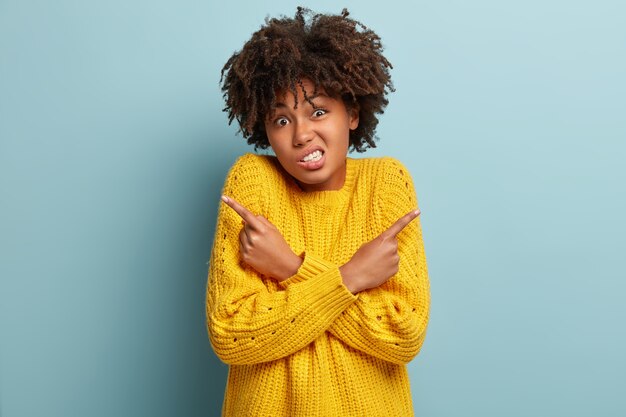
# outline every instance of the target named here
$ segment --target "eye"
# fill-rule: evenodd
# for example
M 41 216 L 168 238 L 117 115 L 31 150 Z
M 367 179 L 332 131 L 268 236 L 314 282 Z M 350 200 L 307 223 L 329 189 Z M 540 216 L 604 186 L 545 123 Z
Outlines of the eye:
M 313 114 L 314 117 L 320 117 L 326 114 L 328 112 L 324 109 L 319 108 L 321 109 L 316 109 Z
M 280 127 L 282 127 L 288 124 L 288 120 L 284 117 L 278 117 L 274 122 L 274 124 Z

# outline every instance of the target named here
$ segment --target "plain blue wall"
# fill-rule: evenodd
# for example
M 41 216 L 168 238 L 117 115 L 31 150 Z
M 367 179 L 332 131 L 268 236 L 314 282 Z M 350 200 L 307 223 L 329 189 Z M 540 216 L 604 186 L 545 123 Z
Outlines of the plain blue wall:
M 68 416 L 218 416 L 228 369 L 211 351 L 204 323 L 204 290 L 219 194 L 228 166 L 248 148 L 227 121 L 218 85 L 220 67 L 262 23 L 265 15 L 294 14 L 296 2 L 208 1 L 52 1 L 0 0 L 0 413 L 1 417 Z M 379 127 L 380 147 L 369 155 L 391 155 L 405 162 L 413 174 L 420 204 L 432 289 L 431 324 L 423 352 L 409 365 L 416 416 L 626 416 L 625 255 L 626 160 L 626 6 L 623 1 L 427 1 L 405 2 L 346 1 L 342 4 L 324 0 L 309 5 L 319 11 L 338 13 L 343 6 L 382 36 L 397 89 Z

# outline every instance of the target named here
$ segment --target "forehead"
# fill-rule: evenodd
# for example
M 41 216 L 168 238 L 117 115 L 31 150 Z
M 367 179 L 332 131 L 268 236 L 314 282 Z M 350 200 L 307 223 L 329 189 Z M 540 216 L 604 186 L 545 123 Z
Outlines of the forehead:
M 319 97 L 324 98 L 330 98 L 323 86 L 319 85 L 315 89 L 315 85 L 313 82 L 306 80 L 302 80 L 302 82 L 296 84 L 295 88 L 297 95 L 298 103 L 305 101 L 305 96 L 312 100 Z M 294 103 L 294 92 L 289 88 L 284 88 L 275 91 L 275 97 L 277 104 L 279 103 L 284 104 L 288 102 Z

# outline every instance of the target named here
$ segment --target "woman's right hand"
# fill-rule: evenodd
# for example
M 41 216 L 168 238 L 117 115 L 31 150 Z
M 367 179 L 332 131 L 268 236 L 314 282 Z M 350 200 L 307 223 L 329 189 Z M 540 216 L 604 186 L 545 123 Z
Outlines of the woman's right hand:
M 254 214 L 230 197 L 222 196 L 222 200 L 241 217 L 243 225 L 239 235 L 241 257 L 244 262 L 262 274 L 280 281 L 286 280 L 297 272 L 304 260 L 296 255 L 289 246 L 280 232 L 269 220 L 262 216 Z
M 390 228 L 386 230 L 373 240 L 364 244 L 359 248 L 348 262 L 339 268 L 343 279 L 344 285 L 354 294 L 367 289 L 378 287 L 398 272 L 399 266 L 398 242 L 396 236 L 413 220 L 420 214 L 419 209 L 408 213 L 396 221 Z

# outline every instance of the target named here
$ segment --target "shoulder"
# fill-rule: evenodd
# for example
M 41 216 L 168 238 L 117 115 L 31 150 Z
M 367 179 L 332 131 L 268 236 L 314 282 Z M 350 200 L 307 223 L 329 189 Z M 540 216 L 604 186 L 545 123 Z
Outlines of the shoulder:
M 247 153 L 237 158 L 227 175 L 223 190 L 224 194 L 231 196 L 236 200 L 254 212 L 262 212 L 269 194 L 275 189 L 277 184 L 284 181 L 280 166 L 275 156 Z
M 393 206 L 400 205 L 404 207 L 416 205 L 417 201 L 412 177 L 406 165 L 398 159 L 388 156 L 383 157 L 367 158 L 359 160 L 362 167 L 362 172 L 367 172 L 371 177 L 369 181 L 370 186 L 374 188 L 374 192 L 380 200 L 380 204 L 387 206 Z
M 268 155 L 261 155 L 250 153 L 246 153 L 237 158 L 237 159 L 232 166 L 230 171 L 236 172 L 244 174 L 250 172 L 256 174 L 261 170 L 271 170 L 275 164 L 271 160 L 276 158 Z
M 377 157 L 354 159 L 355 163 L 360 167 L 360 172 L 369 177 L 375 182 L 377 186 L 383 186 L 386 184 L 393 186 L 397 184 L 404 184 L 411 180 L 410 174 L 404 163 L 397 159 L 389 156 L 385 156 L 383 157 Z
M 413 187 L 413 183 L 411 175 L 407 167 L 398 159 L 391 157 L 384 157 L 383 159 L 385 175 L 382 182 L 392 187 L 400 187 L 410 191 L 410 192 L 414 192 Z
M 249 153 L 239 156 L 229 170 L 226 177 L 223 188 L 223 194 L 233 198 L 245 207 L 254 212 L 258 211 L 259 195 L 263 193 L 262 187 L 264 183 L 259 180 L 259 171 L 263 169 L 263 162 L 261 156 Z
M 236 181 L 240 183 L 250 183 L 257 184 L 260 182 L 266 182 L 282 175 L 279 166 L 279 164 L 275 156 L 267 155 L 260 155 L 251 153 L 247 153 L 237 158 L 227 174 L 227 181 Z
M 381 160 L 381 165 L 383 165 L 385 170 L 389 172 L 403 176 L 403 175 L 408 174 L 408 170 L 403 162 L 393 157 L 385 156 L 386 157 L 377 158 Z

